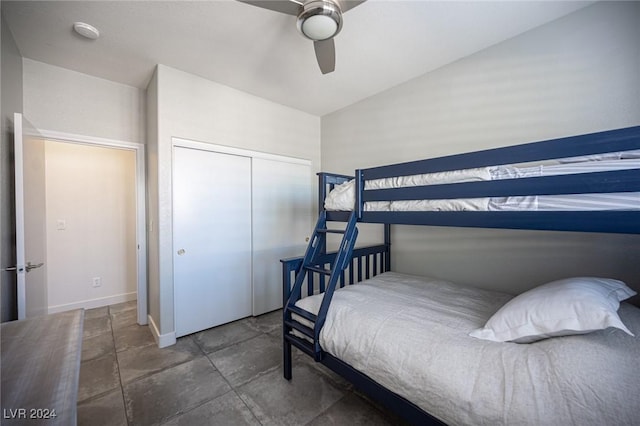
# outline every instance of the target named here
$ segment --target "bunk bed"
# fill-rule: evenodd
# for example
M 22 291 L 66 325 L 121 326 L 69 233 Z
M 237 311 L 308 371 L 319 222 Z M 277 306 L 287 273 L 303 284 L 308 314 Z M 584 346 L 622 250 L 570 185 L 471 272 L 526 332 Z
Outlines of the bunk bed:
M 640 161 L 640 126 L 424 160 L 357 170 L 354 176 L 319 173 L 319 218 L 304 257 L 283 259 L 283 350 L 285 379 L 292 379 L 292 345 L 353 383 L 356 387 L 414 424 L 638 424 L 637 400 L 640 393 L 640 369 L 635 366 L 640 349 L 640 309 L 623 301 L 637 294 L 618 280 L 580 276 L 541 286 L 518 296 L 461 286 L 445 281 L 390 272 L 390 225 L 397 224 L 640 234 Z M 384 223 L 384 244 L 354 249 L 358 232 L 357 223 Z M 560 318 L 551 325 L 545 322 L 555 309 L 576 312 L 571 318 Z M 338 251 L 327 251 L 327 235 L 342 235 Z M 523 314 L 529 323 L 513 332 L 512 321 L 521 321 Z M 332 191 L 344 203 L 333 204 Z M 343 221 L 343 227 L 328 226 Z

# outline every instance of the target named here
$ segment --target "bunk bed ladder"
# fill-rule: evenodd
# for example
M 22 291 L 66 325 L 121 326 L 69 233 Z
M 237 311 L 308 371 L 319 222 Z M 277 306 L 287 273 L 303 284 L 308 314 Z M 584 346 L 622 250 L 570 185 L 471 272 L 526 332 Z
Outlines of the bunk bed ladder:
M 344 229 L 328 229 L 327 224 L 327 218 L 326 211 L 321 211 L 315 228 L 296 278 L 284 308 L 284 344 L 289 346 L 289 350 L 285 350 L 285 375 L 286 379 L 291 379 L 291 356 L 290 345 L 294 345 L 304 352 L 314 357 L 315 361 L 320 361 L 322 354 L 319 342 L 319 333 L 324 323 L 333 292 L 342 272 L 348 266 L 351 259 L 358 232 L 356 225 L 357 217 L 355 212 L 351 213 Z M 323 277 L 329 277 L 319 311 L 315 314 L 298 307 L 294 304 L 302 298 L 302 288 L 306 280 L 306 284 L 314 282 L 308 278 L 315 273 Z M 333 259 L 329 262 L 326 253 L 326 236 L 331 233 L 343 235 L 338 251 Z M 332 266 L 328 269 L 324 268 L 327 263 Z

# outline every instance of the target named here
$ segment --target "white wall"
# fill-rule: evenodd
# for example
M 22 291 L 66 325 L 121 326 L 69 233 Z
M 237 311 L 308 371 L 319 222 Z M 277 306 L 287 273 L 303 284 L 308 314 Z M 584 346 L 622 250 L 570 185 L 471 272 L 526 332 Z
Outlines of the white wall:
M 318 172 L 320 161 L 320 122 L 319 118 L 175 69 L 159 65 L 148 89 L 148 99 L 157 98 L 157 109 L 150 114 L 148 126 L 157 130 L 157 139 L 149 131 L 149 163 L 148 167 L 149 197 L 149 208 L 151 212 L 158 211 L 157 220 L 149 234 L 149 271 L 150 317 L 162 344 L 170 344 L 174 330 L 173 293 L 171 180 L 172 168 L 172 137 L 175 137 L 312 160 L 312 172 Z M 151 213 L 150 220 L 154 220 L 155 213 Z
M 135 177 L 135 151 L 47 140 L 45 144 L 47 255 L 47 272 L 49 312 L 57 312 L 81 307 L 90 308 L 136 299 L 137 274 Z M 101 279 L 101 287 L 92 287 L 94 276 Z
M 145 143 L 145 94 L 143 90 L 25 58 L 23 62 L 24 88 L 24 114 L 37 129 L 55 131 L 111 139 L 128 142 Z
M 322 165 L 324 170 L 351 174 L 353 169 L 548 139 L 636 125 L 640 125 L 640 2 L 601 2 L 492 47 L 322 118 Z M 392 233 L 392 267 L 398 271 L 440 277 L 515 293 L 551 279 L 578 274 L 606 275 L 623 279 L 640 288 L 639 237 L 622 235 L 485 230 L 403 226 L 394 226 Z

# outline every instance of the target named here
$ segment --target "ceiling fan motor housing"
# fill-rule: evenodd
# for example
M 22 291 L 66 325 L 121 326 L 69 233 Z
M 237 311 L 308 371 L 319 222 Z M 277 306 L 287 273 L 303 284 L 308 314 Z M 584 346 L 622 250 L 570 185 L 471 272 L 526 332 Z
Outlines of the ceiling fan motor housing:
M 301 34 L 307 38 L 316 41 L 330 39 L 339 33 L 342 27 L 342 12 L 338 4 L 328 0 L 312 0 L 305 3 L 302 11 L 298 16 L 297 23 L 297 27 Z

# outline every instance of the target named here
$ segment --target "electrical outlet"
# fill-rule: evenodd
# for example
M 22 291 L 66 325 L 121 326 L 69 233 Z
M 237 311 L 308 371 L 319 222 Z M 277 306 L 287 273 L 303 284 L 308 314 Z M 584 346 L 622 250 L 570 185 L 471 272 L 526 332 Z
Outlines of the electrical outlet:
M 92 280 L 92 287 L 100 287 L 101 285 L 101 278 L 99 277 L 94 277 Z

